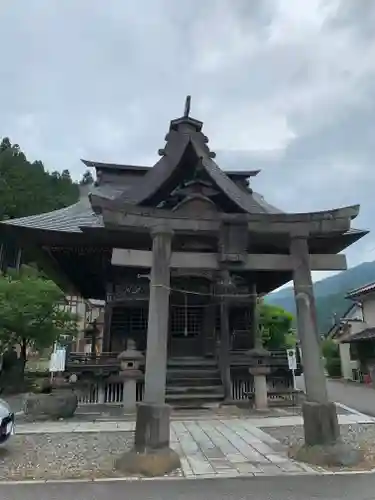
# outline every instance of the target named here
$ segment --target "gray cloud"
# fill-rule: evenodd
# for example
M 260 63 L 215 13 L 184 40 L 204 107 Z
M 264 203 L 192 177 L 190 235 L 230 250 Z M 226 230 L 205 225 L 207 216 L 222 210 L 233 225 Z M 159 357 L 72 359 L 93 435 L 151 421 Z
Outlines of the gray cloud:
M 2 101 L 0 135 L 8 135 L 22 146 L 29 156 L 43 160 L 49 169 L 69 168 L 77 178 L 84 170 L 79 161 L 80 157 L 99 160 L 148 163 L 155 162 L 170 120 L 182 112 L 185 95 L 191 92 L 193 114 L 204 121 L 211 147 L 218 152 L 218 163 L 229 168 L 262 168 L 263 172 L 254 181 L 254 187 L 272 203 L 288 211 L 316 210 L 360 202 L 363 210 L 357 225 L 375 229 L 372 216 L 375 206 L 373 199 L 374 171 L 372 160 L 374 147 L 375 3 L 371 0 L 310 0 L 301 7 L 301 0 L 192 0 L 188 1 L 162 0 L 111 0 L 107 2 L 100 0 L 14 0 L 1 7 L 0 41 L 3 50 L 0 77 Z M 351 264 L 375 257 L 375 238 L 369 236 L 349 250 Z

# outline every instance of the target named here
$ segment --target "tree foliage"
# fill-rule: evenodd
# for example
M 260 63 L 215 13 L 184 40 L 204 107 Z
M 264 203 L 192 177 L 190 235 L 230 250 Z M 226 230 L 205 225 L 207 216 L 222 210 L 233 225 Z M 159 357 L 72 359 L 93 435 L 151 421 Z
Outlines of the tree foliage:
M 0 220 L 27 216 L 52 211 L 69 205 L 76 202 L 79 197 L 79 189 L 77 184 L 72 181 L 69 171 L 64 169 L 61 173 L 55 171 L 51 173 L 46 171 L 41 161 L 29 162 L 25 155 L 17 144 L 12 144 L 9 138 L 4 138 L 0 144 Z
M 75 336 L 77 332 L 77 317 L 66 311 L 62 307 L 64 296 L 63 292 L 51 281 L 40 276 L 37 270 L 27 267 L 22 267 L 19 273 L 12 273 L 0 277 L 0 341 L 3 349 L 10 346 L 14 346 L 18 344 L 21 348 L 21 357 L 24 363 L 26 362 L 28 348 L 39 350 L 49 347 L 63 336 Z
M 80 182 L 78 183 L 82 186 L 88 185 L 92 185 L 94 183 L 94 179 L 91 172 L 88 170 L 86 170 L 82 176 Z
M 322 353 L 325 360 L 325 365 L 329 376 L 334 377 L 341 376 L 341 362 L 340 355 L 339 346 L 333 339 L 327 338 L 322 342 L 321 347 Z
M 330 277 L 326 278 L 314 283 L 314 290 L 317 313 L 317 321 L 320 334 L 326 336 L 329 331 L 334 324 L 335 318 L 340 319 L 352 304 L 351 301 L 345 298 L 348 291 L 356 289 L 369 283 L 375 281 L 375 261 L 371 262 L 366 262 Z M 289 311 L 295 316 L 296 310 L 293 288 L 286 288 L 286 289 L 269 294 L 266 299 L 267 303 L 278 305 Z
M 339 357 L 339 348 L 338 344 L 332 339 L 328 338 L 324 339 L 321 345 L 321 346 L 322 353 L 325 359 Z
M 263 345 L 268 349 L 278 349 L 294 347 L 296 343 L 295 335 L 292 331 L 293 315 L 282 308 L 274 305 L 268 304 L 264 302 L 260 302 L 258 310 L 260 327 L 262 332 Z

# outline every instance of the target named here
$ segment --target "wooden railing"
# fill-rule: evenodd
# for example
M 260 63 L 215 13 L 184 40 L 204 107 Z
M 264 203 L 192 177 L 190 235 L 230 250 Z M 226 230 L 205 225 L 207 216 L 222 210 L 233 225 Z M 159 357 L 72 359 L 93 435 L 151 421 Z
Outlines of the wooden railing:
M 230 363 L 232 368 L 236 367 L 241 368 L 239 367 L 247 368 L 256 365 L 256 360 L 251 358 L 245 351 L 231 351 L 230 358 Z M 284 369 L 289 372 L 287 355 L 286 350 L 271 350 L 270 355 L 269 365 L 272 370 Z M 302 372 L 302 366 L 299 359 L 299 354 L 297 357 L 297 366 L 296 375 L 300 375 Z
M 104 352 L 96 354 L 90 353 L 81 353 L 73 352 L 68 354 L 67 361 L 67 366 L 74 365 L 119 365 L 118 357 L 119 353 L 115 352 Z
M 284 405 L 292 405 L 296 404 L 296 397 L 297 393 L 293 388 L 293 383 L 290 377 L 274 377 L 271 375 L 267 377 L 268 398 L 271 404 Z M 231 383 L 232 387 L 232 399 L 235 401 L 252 401 L 254 398 L 254 385 L 253 378 L 250 374 L 246 375 L 245 374 L 241 376 L 232 377 Z
M 267 377 L 268 395 L 270 402 L 281 404 L 295 404 L 295 398 L 296 392 L 293 388 L 293 377 L 291 372 L 288 367 L 288 362 L 286 350 L 272 350 L 270 354 L 267 364 L 270 368 L 270 373 Z M 230 356 L 231 376 L 231 392 L 232 399 L 240 401 L 253 399 L 254 395 L 254 386 L 253 377 L 249 372 L 249 368 L 255 366 L 258 362 L 257 358 L 252 358 L 244 351 L 232 351 Z M 302 374 L 302 367 L 300 363 L 299 357 L 297 357 L 297 366 L 296 375 Z
M 78 390 L 78 400 L 80 405 L 95 404 L 106 404 L 121 405 L 123 402 L 123 382 L 107 382 L 91 382 Z M 143 400 L 144 388 L 144 380 L 138 380 L 136 388 L 136 401 L 139 402 Z

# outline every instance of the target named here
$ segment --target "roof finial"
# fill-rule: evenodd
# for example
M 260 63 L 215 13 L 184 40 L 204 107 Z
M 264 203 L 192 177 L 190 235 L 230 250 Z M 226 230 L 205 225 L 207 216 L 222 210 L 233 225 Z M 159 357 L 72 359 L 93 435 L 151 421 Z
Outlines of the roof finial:
M 184 114 L 184 118 L 188 118 L 190 113 L 191 100 L 191 96 L 189 94 L 186 98 L 185 105 Z

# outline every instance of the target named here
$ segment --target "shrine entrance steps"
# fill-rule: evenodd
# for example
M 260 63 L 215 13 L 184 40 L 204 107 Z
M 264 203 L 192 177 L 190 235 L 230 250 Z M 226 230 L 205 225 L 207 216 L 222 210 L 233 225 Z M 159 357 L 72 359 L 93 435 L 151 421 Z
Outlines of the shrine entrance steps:
M 184 408 L 201 408 L 209 404 L 221 402 L 224 398 L 224 391 L 217 362 L 214 358 L 194 357 L 173 357 L 168 359 L 167 370 L 166 402 L 173 407 Z

